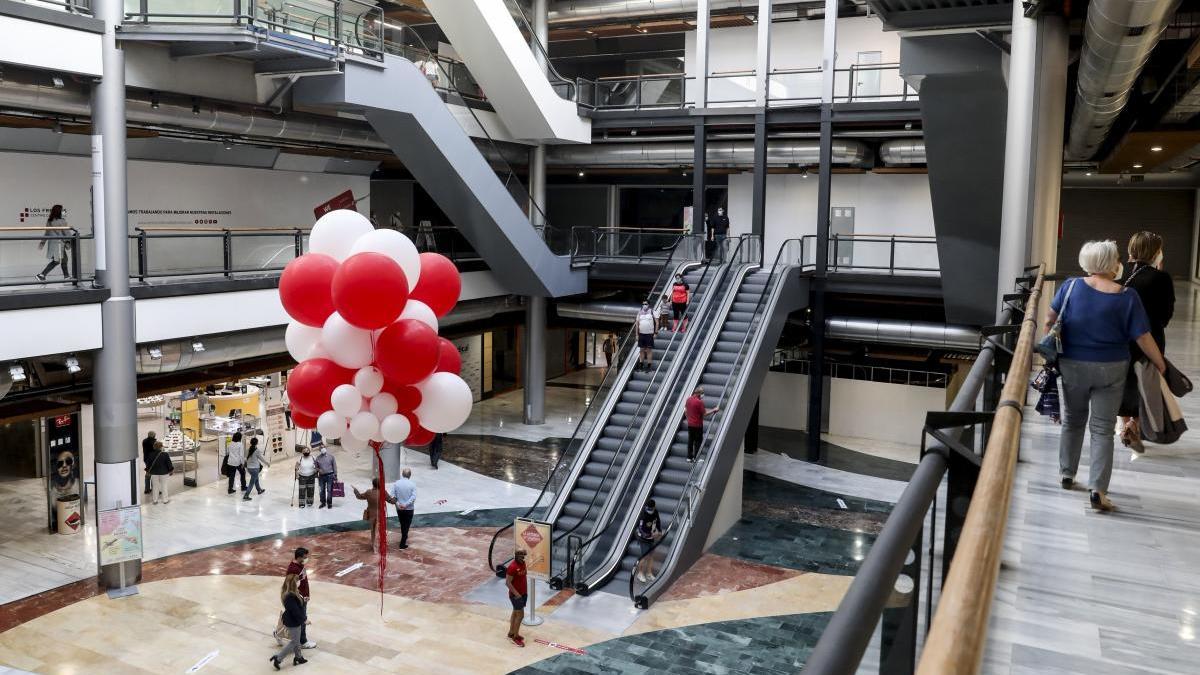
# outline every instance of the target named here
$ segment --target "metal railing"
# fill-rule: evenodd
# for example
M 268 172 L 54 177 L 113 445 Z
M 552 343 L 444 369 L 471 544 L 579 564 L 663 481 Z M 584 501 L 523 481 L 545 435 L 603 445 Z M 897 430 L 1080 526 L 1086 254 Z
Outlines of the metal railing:
M 378 5 L 360 0 L 215 0 L 208 11 L 186 11 L 191 5 L 181 5 L 175 0 L 126 0 L 125 22 L 147 25 L 212 25 L 241 26 L 284 38 L 299 38 L 337 53 L 348 52 L 379 60 L 384 56 L 381 35 L 371 27 L 383 24 L 383 10 Z
M 19 0 L 26 4 L 37 7 L 76 14 L 88 15 L 92 15 L 92 0 Z
M 0 227 L 0 287 L 21 286 L 38 283 L 79 285 L 81 281 L 89 280 L 91 275 L 86 275 L 80 259 L 83 249 L 80 242 L 91 237 L 84 237 L 74 228 L 54 228 L 38 226 L 16 226 L 12 227 Z M 61 255 L 52 257 L 54 251 L 60 244 L 62 248 Z M 44 271 L 46 275 L 46 280 L 38 280 L 36 275 Z M 56 272 L 61 272 L 62 278 L 55 278 Z M 50 266 L 52 259 L 56 264 Z
M 513 0 L 502 0 L 529 43 L 532 50 L 537 58 L 546 64 L 547 76 L 552 88 L 561 98 L 578 103 L 581 79 L 573 80 L 562 75 L 554 66 L 547 49 L 538 38 L 520 2 Z
M 610 396 L 632 369 L 637 358 L 636 329 L 632 327 L 625 334 L 614 353 L 619 358 L 619 365 L 607 369 L 579 420 L 570 440 L 546 480 L 536 499 L 522 517 L 534 517 L 544 520 L 562 496 L 562 490 L 572 488 L 571 479 L 588 439 L 598 433 L 598 426 L 605 421 Z M 679 240 L 666 259 L 649 297 L 653 298 L 666 292 L 675 270 L 684 263 L 701 261 L 703 254 L 703 241 L 699 236 L 693 235 Z M 488 547 L 487 561 L 489 568 L 502 573 L 503 565 L 497 566 L 495 555 L 498 539 L 513 526 L 507 524 L 495 532 Z M 560 541 L 563 536 L 557 533 L 551 545 Z M 507 554 L 502 560 L 508 560 Z
M 1045 277 L 1018 279 L 1020 292 L 1009 296 L 1000 324 L 988 336 L 947 413 L 929 413 L 924 432 L 934 440 L 930 445 L 922 438 L 922 458 L 804 667 L 806 673 L 841 675 L 876 669 L 861 662 L 876 633 L 880 635 L 878 673 L 913 673 L 915 664 L 920 623 L 928 629 L 920 673 L 972 673 L 978 670 L 999 561 L 1019 441 L 1020 420 L 1030 372 L 1037 309 Z M 939 595 L 937 620 L 930 621 L 935 592 L 934 573 L 939 547 L 936 494 L 948 472 L 946 506 L 940 547 L 945 583 Z M 975 425 L 985 425 L 981 436 L 988 440 L 982 455 L 974 451 Z M 1001 372 L 1006 370 L 1003 392 L 997 397 Z M 975 412 L 982 391 L 984 412 Z M 923 569 L 925 599 L 921 599 Z M 961 505 L 970 504 L 965 516 Z
M 827 268 L 830 273 L 845 272 L 882 273 L 890 275 L 932 275 L 940 272 L 936 236 L 858 234 L 844 235 L 834 234 L 829 237 Z M 815 268 L 816 235 L 804 235 L 803 240 L 804 254 L 803 263 L 806 268 Z
M 589 265 L 599 261 L 612 260 L 643 262 L 661 264 L 679 240 L 689 234 L 687 229 L 660 228 L 610 227 L 598 228 L 577 226 L 571 229 L 571 262 L 576 265 Z
M 883 366 L 837 362 L 826 360 L 823 371 L 824 375 L 832 378 L 946 389 L 949 385 L 949 375 L 944 372 L 898 368 Z M 773 355 L 771 367 L 793 374 L 810 375 L 812 368 L 811 362 L 807 357 L 807 348 L 796 347 L 789 349 L 777 349 Z
M 579 103 L 596 109 L 665 109 L 695 107 L 689 85 L 697 78 L 684 73 L 659 74 L 603 77 L 593 81 L 580 80 L 578 84 L 580 92 Z M 835 70 L 834 101 L 840 103 L 883 101 L 902 102 L 917 100 L 919 95 L 900 76 L 898 63 L 856 64 Z M 779 106 L 820 102 L 823 73 L 822 67 L 806 68 L 775 68 L 770 71 L 768 86 L 768 105 Z M 708 76 L 708 105 L 750 105 L 756 101 L 757 81 L 755 69 L 740 71 L 714 72 Z

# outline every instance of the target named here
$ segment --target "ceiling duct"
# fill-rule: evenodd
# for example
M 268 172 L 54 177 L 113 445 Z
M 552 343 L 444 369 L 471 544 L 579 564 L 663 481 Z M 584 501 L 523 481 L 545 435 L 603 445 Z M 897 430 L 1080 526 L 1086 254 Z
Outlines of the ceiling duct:
M 1165 27 L 1174 15 L 1180 0 L 1092 0 L 1088 8 L 1084 36 L 1084 44 L 1079 61 L 1076 98 L 1066 146 L 1067 159 L 1086 160 L 1095 156 L 1127 102 L 1131 91 Z
M 659 143 L 619 143 L 584 145 L 555 146 L 547 150 L 547 163 L 551 166 L 590 167 L 649 167 L 672 168 L 692 166 L 694 157 L 693 142 Z M 767 166 L 816 166 L 819 162 L 819 142 L 814 140 L 784 140 L 768 141 Z M 753 165 L 754 153 L 753 140 L 711 142 L 707 144 L 707 161 L 710 168 L 733 167 L 749 167 Z M 863 142 L 847 139 L 833 139 L 833 164 L 842 166 L 869 167 L 872 159 L 871 148 Z
M 201 336 L 204 350 L 198 352 L 193 349 L 194 340 L 190 338 L 138 345 L 136 367 L 139 374 L 167 373 L 286 353 L 283 328 L 270 328 L 230 334 Z
M 661 17 L 696 15 L 698 0 L 559 0 L 552 4 L 549 13 L 550 25 L 561 24 L 609 22 L 617 20 L 646 19 Z M 710 13 L 743 12 L 757 16 L 758 0 L 709 0 Z M 813 2 L 799 2 L 795 0 L 773 0 L 773 7 L 817 4 Z
M 972 327 L 913 321 L 843 317 L 833 317 L 827 320 L 827 337 L 844 340 L 900 345 L 978 351 L 980 344 L 980 333 Z
M 927 163 L 924 139 L 911 140 L 907 139 L 885 141 L 880 145 L 879 157 L 887 166 L 923 164 Z
M 556 313 L 561 317 L 608 323 L 632 323 L 635 319 L 641 303 L 627 302 L 592 301 L 579 303 L 565 302 L 558 302 L 555 306 Z

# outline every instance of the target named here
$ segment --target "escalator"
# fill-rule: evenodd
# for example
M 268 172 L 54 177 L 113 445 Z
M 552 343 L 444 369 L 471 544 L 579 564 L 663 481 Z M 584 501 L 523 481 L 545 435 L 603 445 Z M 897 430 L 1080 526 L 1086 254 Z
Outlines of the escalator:
M 789 314 L 805 306 L 809 292 L 800 275 L 801 247 L 798 239 L 785 242 L 770 269 L 748 263 L 728 271 L 728 282 L 737 289 L 727 297 L 697 350 L 696 363 L 687 365 L 670 406 L 664 406 L 657 425 L 667 430 L 656 445 L 646 447 L 639 461 L 645 468 L 642 480 L 629 483 L 620 517 L 614 519 L 602 538 L 612 541 L 605 555 L 592 558 L 600 563 L 583 567 L 577 590 L 584 593 L 599 589 L 620 594 L 628 593 L 638 607 L 645 607 L 702 554 L 731 470 L 736 464 L 746 430 L 774 350 Z M 633 574 L 641 558 L 639 544 L 631 537 L 641 506 L 652 497 L 657 503 L 664 535 L 646 556 L 653 572 L 643 581 Z M 684 420 L 684 402 L 697 385 L 705 388 L 705 408 L 718 407 L 719 411 L 705 421 L 705 435 L 695 464 L 687 462 L 687 432 Z

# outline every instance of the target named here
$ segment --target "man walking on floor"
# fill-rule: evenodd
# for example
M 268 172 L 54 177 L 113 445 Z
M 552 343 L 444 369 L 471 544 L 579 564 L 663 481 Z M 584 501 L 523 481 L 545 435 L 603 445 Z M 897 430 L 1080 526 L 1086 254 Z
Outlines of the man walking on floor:
M 436 433 L 429 445 L 429 458 L 432 469 L 438 470 L 438 466 L 443 450 L 444 433 Z
M 151 475 L 149 472 L 150 465 L 156 454 L 155 448 L 156 438 L 156 432 L 152 430 L 148 432 L 146 439 L 142 440 L 141 444 L 144 464 L 145 468 L 145 477 L 144 494 L 151 494 Z
M 519 647 L 525 647 L 524 639 L 520 634 L 520 629 L 523 620 L 525 607 L 528 599 L 527 576 L 525 561 L 526 551 L 519 549 L 515 551 L 514 559 L 506 569 L 505 582 L 512 608 L 508 638 L 512 643 Z
M 298 589 L 307 611 L 307 606 L 310 600 L 310 588 L 305 566 L 308 560 L 309 552 L 305 547 L 295 549 L 293 559 L 287 568 L 286 575 L 296 575 L 299 581 Z M 318 645 L 308 640 L 306 633 L 307 629 L 306 624 L 301 626 L 301 635 L 300 639 L 301 647 L 305 649 L 313 649 Z M 274 635 L 279 645 L 283 645 L 283 637 L 287 632 L 280 621 L 277 625 Z
M 698 386 L 687 400 L 685 406 L 686 423 L 688 435 L 687 461 L 695 463 L 701 447 L 703 431 L 703 422 L 704 418 L 712 415 L 719 411 L 719 407 L 705 408 L 703 402 L 704 387 Z
M 416 490 L 415 484 L 411 479 L 412 470 L 405 467 L 402 471 L 402 477 L 394 482 L 392 494 L 396 501 L 396 505 L 401 532 L 401 540 L 398 549 L 408 549 L 407 542 L 409 530 L 413 519 L 415 506 Z

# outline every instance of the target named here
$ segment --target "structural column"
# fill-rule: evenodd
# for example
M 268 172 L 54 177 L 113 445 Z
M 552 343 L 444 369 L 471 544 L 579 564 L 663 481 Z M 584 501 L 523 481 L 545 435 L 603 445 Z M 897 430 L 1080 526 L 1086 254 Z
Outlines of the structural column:
M 755 105 L 758 110 L 755 115 L 752 199 L 751 233 L 763 237 L 765 230 L 765 203 L 767 180 L 767 110 L 769 106 L 770 71 L 770 39 L 772 0 L 759 0 L 758 7 L 756 69 L 756 96 Z M 768 257 L 770 252 L 764 249 L 764 260 Z
M 1038 21 L 1024 17 L 1023 4 L 1014 2 L 1007 87 L 1008 94 L 1001 224 L 996 305 L 997 318 L 1002 311 L 1000 298 L 1012 290 L 1015 279 L 1020 276 L 1028 259 L 1029 229 L 1033 214 L 1034 184 L 1038 180 L 1036 163 L 1037 129 L 1036 125 Z
M 122 23 L 123 7 L 121 0 L 96 0 L 96 14 L 105 24 L 102 49 L 103 77 L 94 88 L 92 98 L 93 151 L 102 157 L 92 165 L 100 167 L 100 175 L 93 178 L 102 185 L 95 198 L 94 229 L 96 236 L 96 284 L 109 290 L 109 297 L 101 305 L 103 346 L 96 354 L 93 382 L 95 451 L 96 505 L 99 512 L 139 503 L 138 435 L 136 409 L 135 312 L 129 286 L 126 167 L 125 65 L 123 51 L 116 45 L 116 28 Z M 99 568 L 101 583 L 110 588 L 119 587 L 122 574 L 119 564 Z M 125 583 L 132 584 L 140 578 L 141 560 L 123 563 Z
M 810 325 L 811 338 L 808 411 L 807 416 L 807 460 L 818 461 L 821 457 L 821 434 L 826 403 L 825 396 L 826 391 L 824 370 L 826 321 L 825 312 L 825 301 L 830 223 L 832 152 L 832 108 L 833 104 L 836 60 L 837 0 L 826 0 L 824 19 L 820 124 L 817 225 L 814 275 L 811 288 Z
M 705 217 L 707 212 L 706 200 L 707 140 L 705 118 L 701 113 L 694 123 L 693 198 L 693 233 L 704 234 L 706 231 Z M 697 5 L 696 34 L 696 60 L 692 90 L 695 95 L 694 107 L 698 112 L 707 108 L 708 94 L 708 70 L 709 66 L 708 45 L 710 18 L 709 0 L 698 0 Z
M 1030 264 L 1045 263 L 1047 273 L 1056 271 L 1059 223 L 1061 208 L 1062 168 L 1068 61 L 1068 37 L 1065 17 L 1047 15 L 1038 19 L 1039 47 L 1037 65 L 1036 173 L 1034 187 L 1034 215 L 1031 230 L 1031 251 Z M 1043 293 L 1044 305 L 1052 297 L 1052 293 Z
M 523 422 L 529 425 L 543 425 L 545 418 L 546 298 L 530 296 L 526 298 L 525 338 L 524 343 Z M 534 227 L 540 228 L 546 225 L 543 215 L 546 207 L 546 149 L 544 144 L 539 144 L 531 150 L 529 169 L 530 219 Z M 535 40 L 548 50 L 548 8 L 546 0 L 534 0 L 532 18 Z M 548 64 L 535 45 L 533 53 L 545 73 L 548 69 Z M 546 232 L 547 238 L 552 233 Z

